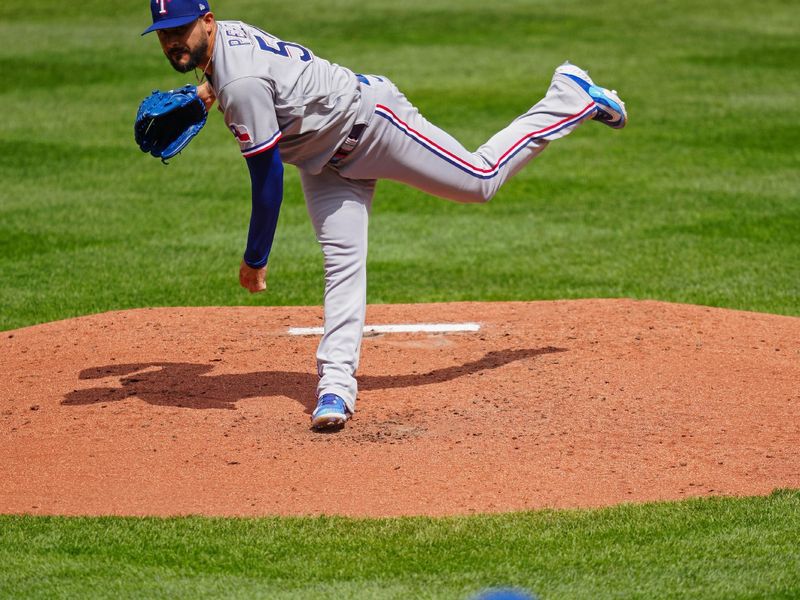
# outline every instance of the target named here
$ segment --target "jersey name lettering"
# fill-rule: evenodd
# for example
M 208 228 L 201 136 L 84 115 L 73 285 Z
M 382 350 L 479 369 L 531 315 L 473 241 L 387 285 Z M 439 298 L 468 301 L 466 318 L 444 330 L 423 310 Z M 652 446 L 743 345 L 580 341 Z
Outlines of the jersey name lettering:
M 238 26 L 236 27 L 226 28 L 224 32 L 228 39 L 228 46 L 244 46 L 251 45 L 247 34 L 242 27 Z

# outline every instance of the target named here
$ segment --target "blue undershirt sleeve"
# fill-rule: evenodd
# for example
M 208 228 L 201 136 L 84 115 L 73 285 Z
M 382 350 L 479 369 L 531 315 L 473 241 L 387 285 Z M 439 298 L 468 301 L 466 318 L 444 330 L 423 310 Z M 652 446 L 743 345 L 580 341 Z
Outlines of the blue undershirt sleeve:
M 283 193 L 283 167 L 277 146 L 263 152 L 245 159 L 250 172 L 252 196 L 252 209 L 246 250 L 244 254 L 244 260 L 250 267 L 257 268 L 264 267 L 267 263 L 273 241 L 278 219 Z

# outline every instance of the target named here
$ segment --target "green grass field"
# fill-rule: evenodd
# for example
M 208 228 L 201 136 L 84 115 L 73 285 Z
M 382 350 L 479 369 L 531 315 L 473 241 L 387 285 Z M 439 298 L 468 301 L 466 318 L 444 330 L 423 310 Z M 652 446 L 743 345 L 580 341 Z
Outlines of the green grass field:
M 0 563 L 7 574 L 0 582 L 0 597 L 116 597 L 361 598 L 468 598 L 487 586 L 513 586 L 535 591 L 543 598 L 797 598 L 800 592 L 797 574 L 800 569 L 800 492 L 782 491 L 764 499 L 711 499 L 586 511 L 565 511 L 439 519 L 417 518 L 361 521 L 341 518 L 288 519 L 76 519 L 0 517 Z
M 379 186 L 370 227 L 370 303 L 606 297 L 652 298 L 799 316 L 800 307 L 800 128 L 795 113 L 800 87 L 800 23 L 791 0 L 698 3 L 681 0 L 661 2 L 507 0 L 501 3 L 457 0 L 263 2 L 259 0 L 219 0 L 211 4 L 221 19 L 244 19 L 360 72 L 385 74 L 431 119 L 474 148 L 543 95 L 554 67 L 566 59 L 588 68 L 599 83 L 619 89 L 630 110 L 631 126 L 620 133 L 592 123 L 551 147 L 486 206 L 459 206 L 385 181 Z M 131 130 L 138 102 L 152 89 L 178 86 L 192 79 L 172 72 L 152 36 L 139 37 L 149 18 L 146 2 L 73 2 L 5 0 L 0 24 L 3 119 L 0 128 L 0 331 L 95 312 L 144 306 L 320 304 L 322 295 L 321 259 L 293 168 L 287 169 L 286 194 L 271 261 L 268 294 L 250 295 L 236 284 L 249 214 L 249 182 L 244 161 L 218 113 L 186 151 L 166 167 L 136 148 Z M 799 597 L 800 495 L 786 491 L 768 498 L 714 500 L 610 509 L 598 512 L 552 512 L 463 519 L 354 521 L 344 519 L 178 520 L 0 518 L 0 597 L 167 596 L 462 598 L 488 585 L 521 585 L 548 598 L 714 598 Z

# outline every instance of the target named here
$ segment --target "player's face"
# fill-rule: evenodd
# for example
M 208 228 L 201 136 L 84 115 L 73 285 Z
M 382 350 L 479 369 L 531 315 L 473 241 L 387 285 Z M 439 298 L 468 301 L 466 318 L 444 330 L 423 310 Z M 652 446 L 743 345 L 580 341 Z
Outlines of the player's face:
M 165 55 L 174 69 L 182 73 L 190 71 L 206 63 L 209 45 L 209 34 L 202 18 L 180 27 L 157 30 L 158 37 Z

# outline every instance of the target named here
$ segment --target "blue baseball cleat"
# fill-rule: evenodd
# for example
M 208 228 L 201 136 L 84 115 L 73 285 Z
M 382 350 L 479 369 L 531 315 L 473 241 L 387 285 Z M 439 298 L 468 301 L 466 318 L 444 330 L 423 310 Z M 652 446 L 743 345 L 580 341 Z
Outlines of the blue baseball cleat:
M 343 399 L 337 394 L 324 394 L 319 398 L 317 406 L 311 416 L 311 426 L 315 429 L 323 429 L 343 426 L 350 416 L 350 412 L 347 408 Z
M 618 129 L 624 128 L 628 120 L 624 102 L 620 99 L 615 90 L 611 90 L 597 86 L 590 77 L 588 73 L 579 67 L 571 64 L 567 61 L 556 69 L 555 73 L 563 75 L 576 82 L 591 98 L 595 103 L 597 110 L 593 118 L 613 128 Z

